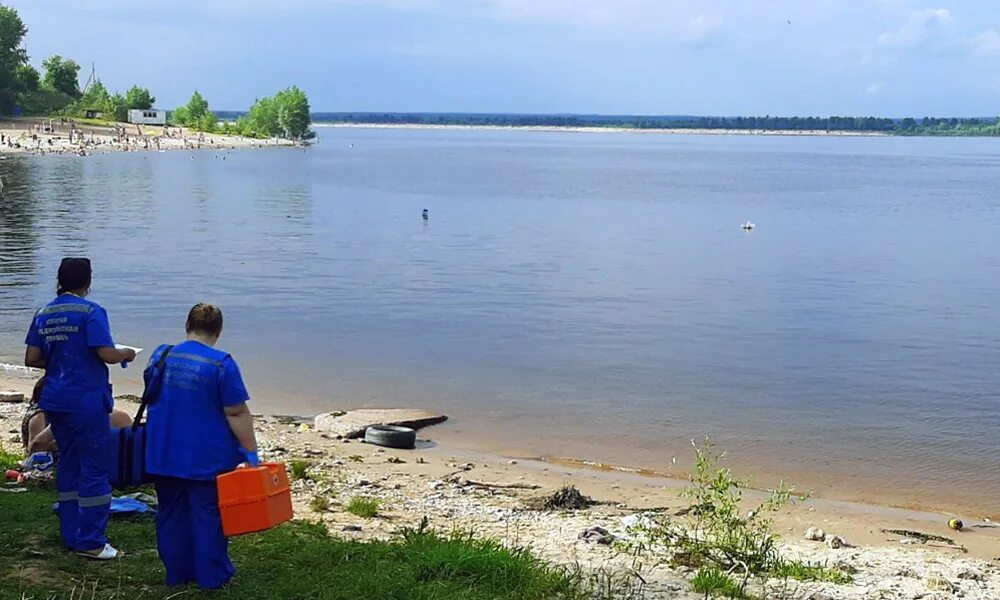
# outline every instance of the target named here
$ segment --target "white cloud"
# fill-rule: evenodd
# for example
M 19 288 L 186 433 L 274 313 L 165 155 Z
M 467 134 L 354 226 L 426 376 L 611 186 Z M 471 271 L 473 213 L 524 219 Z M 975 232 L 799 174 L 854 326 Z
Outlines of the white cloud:
M 983 54 L 995 53 L 1000 52 L 1000 33 L 995 29 L 990 29 L 976 35 L 969 39 L 968 44 L 975 52 Z
M 703 41 L 717 32 L 722 27 L 723 19 L 720 14 L 706 11 L 695 3 L 659 0 L 484 0 L 483 4 L 490 7 L 494 17 L 510 20 L 541 21 L 566 24 L 570 26 L 605 31 L 614 30 L 645 33 L 688 42 Z
M 708 13 L 701 13 L 689 21 L 689 32 L 692 38 L 699 40 L 707 38 L 721 28 L 723 21 L 721 16 Z
M 882 33 L 878 39 L 880 45 L 899 48 L 909 48 L 919 46 L 944 31 L 952 19 L 951 11 L 945 8 L 928 8 L 910 12 L 906 23 L 896 30 Z
M 870 95 L 875 95 L 880 93 L 885 88 L 885 84 L 882 82 L 875 82 L 877 83 L 872 83 L 866 87 L 866 93 Z

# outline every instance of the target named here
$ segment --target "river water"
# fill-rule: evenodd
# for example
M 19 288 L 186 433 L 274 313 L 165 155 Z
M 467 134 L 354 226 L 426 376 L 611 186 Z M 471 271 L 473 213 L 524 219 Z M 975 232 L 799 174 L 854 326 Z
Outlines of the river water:
M 478 449 L 541 457 L 569 457 L 670 471 L 671 458 L 689 464 L 689 440 L 710 434 L 741 471 L 752 472 L 763 485 L 781 476 L 830 497 L 1000 513 L 1000 309 L 1000 147 L 991 139 L 692 136 L 566 132 L 320 128 L 320 143 L 312 148 L 125 154 L 85 157 L 9 158 L 0 162 L 0 361 L 18 362 L 31 312 L 51 297 L 59 257 L 88 254 L 96 265 L 92 298 L 107 306 L 118 341 L 146 347 L 180 338 L 187 309 L 201 299 L 221 304 L 226 315 L 222 345 L 240 361 L 259 410 L 296 414 L 359 406 L 417 406 L 441 410 L 453 418 L 432 436 Z M 139 368 L 113 371 L 119 383 L 137 382 Z M 739 227 L 748 218 L 758 225 L 748 234 Z

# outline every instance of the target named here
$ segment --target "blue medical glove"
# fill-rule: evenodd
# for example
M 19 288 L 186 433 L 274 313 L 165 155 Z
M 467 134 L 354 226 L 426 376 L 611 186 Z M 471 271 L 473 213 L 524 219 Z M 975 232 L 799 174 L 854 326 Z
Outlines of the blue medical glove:
M 242 448 L 240 450 L 244 457 L 246 461 L 251 467 L 255 467 L 259 466 L 260 462 L 259 457 L 257 451 L 250 451 Z

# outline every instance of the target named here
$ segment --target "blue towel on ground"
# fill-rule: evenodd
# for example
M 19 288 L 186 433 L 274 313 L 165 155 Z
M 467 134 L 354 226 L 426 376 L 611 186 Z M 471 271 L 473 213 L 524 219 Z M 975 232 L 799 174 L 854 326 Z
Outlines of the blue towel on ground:
M 113 498 L 111 502 L 110 512 L 112 515 L 121 514 L 128 514 L 133 513 L 137 514 L 150 513 L 155 513 L 155 510 L 146 504 L 136 499 L 123 497 L 121 498 Z M 58 509 L 58 502 L 53 504 L 53 510 Z

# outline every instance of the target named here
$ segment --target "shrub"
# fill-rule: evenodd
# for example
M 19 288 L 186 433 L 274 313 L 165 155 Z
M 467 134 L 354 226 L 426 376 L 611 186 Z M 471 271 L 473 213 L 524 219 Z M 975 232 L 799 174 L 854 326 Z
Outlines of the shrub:
M 847 584 L 851 579 L 849 574 L 819 565 L 783 560 L 777 548 L 778 537 L 771 531 L 773 513 L 802 498 L 794 494 L 794 489 L 782 483 L 768 494 L 753 510 L 744 513 L 743 492 L 750 487 L 748 481 L 735 478 L 729 469 L 719 466 L 725 454 L 716 452 L 710 438 L 702 445 L 694 444 L 696 466 L 682 495 L 689 500 L 689 506 L 678 513 L 687 517 L 683 520 L 661 517 L 645 519 L 635 528 L 639 541 L 631 543 L 637 552 L 647 549 L 664 548 L 670 552 L 672 562 L 701 569 L 703 586 L 719 579 L 718 573 L 730 579 L 734 576 L 742 580 L 737 587 L 743 594 L 750 576 L 773 577 Z
M 783 484 L 771 491 L 762 503 L 745 515 L 741 505 L 744 490 L 748 488 L 748 482 L 736 479 L 730 470 L 718 465 L 725 455 L 715 451 L 710 439 L 706 439 L 704 446 L 695 445 L 695 468 L 683 495 L 691 503 L 684 513 L 691 517 L 691 522 L 675 522 L 668 519 L 657 522 L 648 532 L 652 540 L 669 546 L 689 564 L 718 568 L 729 573 L 736 568 L 745 576 L 767 573 L 779 564 L 776 536 L 771 532 L 772 514 L 793 501 L 792 489 Z

